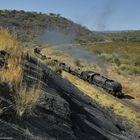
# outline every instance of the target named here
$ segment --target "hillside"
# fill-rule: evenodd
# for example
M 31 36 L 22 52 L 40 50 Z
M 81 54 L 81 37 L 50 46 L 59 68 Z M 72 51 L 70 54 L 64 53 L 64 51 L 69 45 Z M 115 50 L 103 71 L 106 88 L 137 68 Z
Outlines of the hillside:
M 34 12 L 30 12 L 11 10 L 13 11 L 5 10 L 0 10 L 0 27 L 8 28 L 11 32 L 17 35 L 19 39 L 25 42 L 26 41 L 34 41 L 39 39 L 42 34 L 46 31 L 51 30 L 58 30 L 63 33 L 66 34 L 74 34 L 75 38 L 74 36 L 73 42 L 74 41 L 82 43 L 88 43 L 98 41 L 103 41 L 104 39 L 104 38 L 100 33 L 92 32 L 85 27 L 84 27 L 69 20 L 63 17 L 59 14 L 55 14 L 51 13 L 47 15 L 47 14 L 38 13 Z
M 108 41 L 115 42 L 140 42 L 140 31 L 133 31 L 107 32 L 99 32 L 91 31 L 85 27 L 70 20 L 66 18 L 61 16 L 60 14 L 56 14 L 52 13 L 46 14 L 34 12 L 26 12 L 22 10 L 21 11 L 11 10 L 0 10 L 0 27 L 7 28 L 18 37 L 21 41 L 26 42 L 33 42 L 38 41 L 43 34 L 47 31 L 52 30 L 58 31 L 66 35 L 69 35 L 74 36 L 72 43 L 76 42 L 77 43 L 88 43 Z
M 1 102 L 0 111 L 0 136 L 9 139 L 28 139 L 30 140 L 35 139 L 39 140 L 42 139 L 46 139 L 50 140 L 54 139 L 61 140 L 86 140 L 84 139 L 93 140 L 117 140 L 115 139 L 124 140 L 136 140 L 138 137 L 132 128 L 131 123 L 121 117 L 116 115 L 110 110 L 100 105 L 89 97 L 87 96 L 79 89 L 67 80 L 63 78 L 58 74 L 49 69 L 41 60 L 30 52 L 26 52 L 19 44 L 15 38 L 6 31 L 0 30 L 0 58 L 1 65 L 0 70 L 0 104 Z

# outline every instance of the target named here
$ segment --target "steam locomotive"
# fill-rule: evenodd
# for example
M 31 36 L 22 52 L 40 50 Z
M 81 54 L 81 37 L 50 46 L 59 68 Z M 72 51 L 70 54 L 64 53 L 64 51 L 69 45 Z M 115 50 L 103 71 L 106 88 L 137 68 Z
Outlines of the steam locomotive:
M 74 69 L 70 67 L 64 63 L 61 62 L 57 60 L 52 60 L 52 61 L 59 69 L 60 71 L 60 69 L 65 71 L 75 76 L 76 76 L 81 79 L 88 82 L 88 83 L 93 84 L 104 89 L 105 90 L 109 93 L 116 97 L 121 98 L 124 96 L 124 93 L 122 93 L 122 87 L 121 83 L 117 82 L 118 81 L 111 80 L 103 76 L 98 73 L 91 71 L 83 71 L 81 72 L 80 70 Z M 39 53 L 42 57 L 41 51 L 38 51 L 37 49 L 33 51 L 36 53 Z M 46 59 L 48 58 L 46 57 L 45 57 Z
M 123 97 L 122 89 L 122 85 L 118 82 L 113 80 L 111 80 L 103 76 L 98 73 L 91 71 L 83 71 L 85 72 L 81 72 L 81 78 L 84 80 L 88 81 L 90 83 L 100 87 L 104 89 L 109 92 L 109 93 L 114 95 L 114 96 L 119 98 Z

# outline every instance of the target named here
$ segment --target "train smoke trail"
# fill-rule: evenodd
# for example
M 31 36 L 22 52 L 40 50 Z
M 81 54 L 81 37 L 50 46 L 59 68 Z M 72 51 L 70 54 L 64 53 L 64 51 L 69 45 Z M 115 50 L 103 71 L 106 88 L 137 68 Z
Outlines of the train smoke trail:
M 107 22 L 112 14 L 113 14 L 112 0 L 106 0 L 105 3 L 104 7 L 103 7 L 101 12 L 97 20 L 97 30 L 101 31 L 106 30 L 108 29 Z
M 41 41 L 45 44 L 47 44 L 52 47 L 56 49 L 57 50 L 64 51 L 69 54 L 76 59 L 80 59 L 84 60 L 87 64 L 94 64 L 98 65 L 101 69 L 102 71 L 102 75 L 103 73 L 106 77 L 107 75 L 106 67 L 104 63 L 95 53 L 91 53 L 82 48 L 79 47 L 79 44 L 75 44 L 74 39 L 75 39 L 75 35 L 74 33 L 70 34 L 66 34 L 63 32 L 59 30 L 60 31 L 56 30 L 51 30 L 46 32 L 45 33 L 41 38 Z

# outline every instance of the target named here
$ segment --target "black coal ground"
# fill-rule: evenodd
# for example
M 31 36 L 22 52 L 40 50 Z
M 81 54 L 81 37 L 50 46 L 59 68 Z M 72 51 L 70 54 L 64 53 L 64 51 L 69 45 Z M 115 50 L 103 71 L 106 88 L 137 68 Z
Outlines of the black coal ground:
M 15 139 L 27 139 L 60 140 L 130 140 L 134 140 L 138 138 L 133 134 L 128 126 L 124 126 L 118 118 L 105 108 L 99 106 L 93 101 L 89 98 L 83 95 L 83 93 L 66 80 L 61 78 L 60 76 L 48 70 L 47 66 L 41 65 L 37 66 L 35 60 L 30 60 L 30 64 L 26 66 L 24 81 L 30 86 L 33 83 L 41 80 L 42 85 L 42 89 L 45 95 L 45 97 L 37 107 L 32 115 L 28 117 L 18 118 L 13 117 L 11 114 L 7 114 L 6 118 L 3 116 L 0 121 L 0 137 L 7 137 Z M 42 79 L 37 79 L 41 76 L 38 75 L 43 75 Z

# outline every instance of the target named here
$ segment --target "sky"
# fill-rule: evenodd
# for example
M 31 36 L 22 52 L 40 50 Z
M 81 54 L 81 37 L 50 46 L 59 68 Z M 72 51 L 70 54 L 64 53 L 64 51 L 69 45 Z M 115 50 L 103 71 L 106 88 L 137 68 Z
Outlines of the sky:
M 65 17 L 77 23 L 81 24 L 85 26 L 91 30 L 98 31 L 106 31 L 127 30 L 139 30 L 140 28 L 140 0 L 0 0 L 0 9 L 12 9 L 30 11 L 35 11 L 45 13 L 57 13 L 61 14 L 61 16 Z

